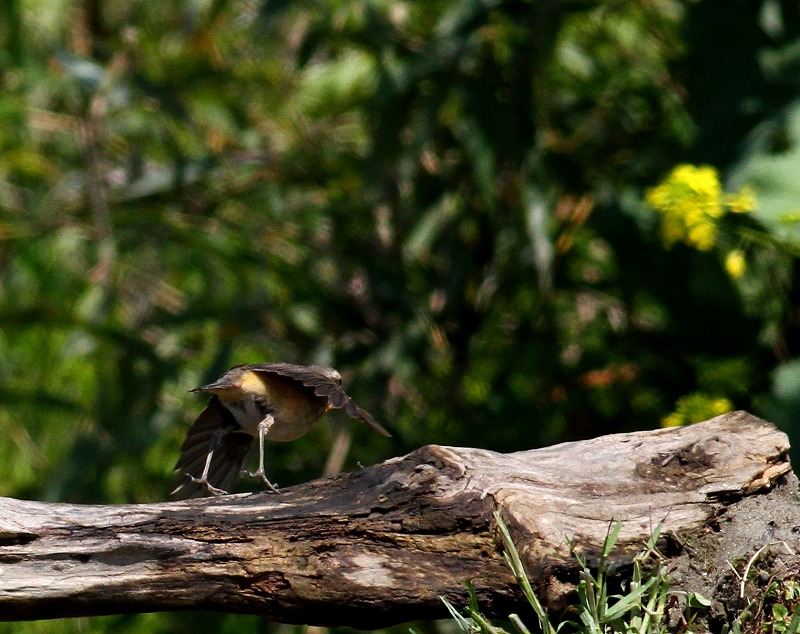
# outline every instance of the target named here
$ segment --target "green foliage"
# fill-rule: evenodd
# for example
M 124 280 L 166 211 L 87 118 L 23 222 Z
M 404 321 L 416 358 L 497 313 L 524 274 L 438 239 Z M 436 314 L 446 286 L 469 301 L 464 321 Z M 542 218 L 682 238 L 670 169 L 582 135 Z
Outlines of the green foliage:
M 396 432 L 394 445 L 359 428 L 346 467 L 373 462 L 431 442 L 480 446 L 505 451 L 658 424 L 683 397 L 703 394 L 761 414 L 794 431 L 800 406 L 794 375 L 798 327 L 796 311 L 798 113 L 796 72 L 800 28 L 789 0 L 721 5 L 719 1 L 606 2 L 307 0 L 292 3 L 242 0 L 159 3 L 5 0 L 0 25 L 0 458 L 5 466 L 0 494 L 40 499 L 115 503 L 164 500 L 182 435 L 203 404 L 187 391 L 237 363 L 277 360 L 331 364 L 343 370 L 352 395 Z M 665 251 L 656 214 L 643 199 L 678 164 L 713 166 L 724 193 L 751 187 L 758 208 L 748 214 L 727 214 L 716 229 L 722 250 L 701 252 L 681 242 Z M 270 446 L 270 475 L 284 486 L 320 475 L 332 433 L 322 426 L 296 443 Z M 108 631 L 117 622 L 92 619 L 89 631 Z
M 605 540 L 595 569 L 591 568 L 584 557 L 573 551 L 580 568 L 576 600 L 569 610 L 577 615 L 577 621 L 564 621 L 554 626 L 531 586 L 518 552 L 500 515 L 495 514 L 504 545 L 504 556 L 539 622 L 539 626 L 543 634 L 555 634 L 563 629 L 580 634 L 649 634 L 666 632 L 665 611 L 669 588 L 666 571 L 655 548 L 660 532 L 660 524 L 654 531 L 644 549 L 634 557 L 631 576 L 627 590 L 624 594 L 609 595 L 610 568 L 609 558 L 615 548 L 622 525 L 619 521 L 611 527 Z M 469 587 L 470 599 L 466 617 L 462 616 L 453 605 L 443 598 L 446 607 L 464 634 L 506 634 L 506 630 L 493 624 L 480 612 L 474 591 Z M 520 634 L 529 634 L 530 630 L 515 613 L 508 618 Z
M 726 624 L 723 628 L 723 634 L 743 632 L 767 632 L 773 634 L 794 634 L 800 630 L 800 582 L 794 578 L 776 579 L 771 573 L 768 565 L 761 567 L 760 561 L 765 553 L 770 555 L 770 543 L 759 548 L 744 564 L 741 575 L 733 568 L 739 580 L 740 588 L 739 595 L 744 606 L 731 624 Z M 746 585 L 753 583 L 758 589 L 753 598 L 753 592 L 745 593 Z M 779 550 L 786 547 L 781 544 L 774 544 Z
M 707 616 L 714 602 L 696 592 L 686 594 L 680 621 L 670 625 L 667 621 L 667 606 L 671 601 L 673 612 L 678 603 L 670 600 L 680 593 L 671 589 L 666 563 L 656 547 L 661 531 L 661 524 L 656 527 L 642 550 L 633 557 L 629 578 L 622 583 L 622 593 L 611 594 L 611 556 L 617 546 L 622 523 L 618 522 L 610 527 L 595 564 L 591 567 L 574 542 L 571 547 L 579 568 L 579 580 L 573 597 L 564 614 L 566 620 L 554 625 L 533 589 L 508 529 L 498 512 L 494 515 L 503 541 L 505 558 L 536 617 L 542 634 L 556 634 L 563 631 L 579 634 L 651 634 L 704 631 L 709 625 L 697 623 L 699 616 Z M 782 579 L 770 578 L 766 585 L 740 606 L 733 621 L 721 625 L 722 634 L 734 634 L 744 632 L 767 632 L 777 634 L 796 634 L 800 629 L 800 583 L 792 578 Z M 473 587 L 467 583 L 469 598 L 465 616 L 446 599 L 442 599 L 455 624 L 463 634 L 508 634 L 507 630 L 493 623 L 481 612 Z M 747 561 L 740 577 L 741 590 L 740 597 L 744 600 L 746 583 L 770 577 L 767 570 L 759 571 L 756 562 L 768 546 L 763 546 Z M 529 634 L 530 630 L 516 614 L 510 614 L 508 620 L 519 634 Z

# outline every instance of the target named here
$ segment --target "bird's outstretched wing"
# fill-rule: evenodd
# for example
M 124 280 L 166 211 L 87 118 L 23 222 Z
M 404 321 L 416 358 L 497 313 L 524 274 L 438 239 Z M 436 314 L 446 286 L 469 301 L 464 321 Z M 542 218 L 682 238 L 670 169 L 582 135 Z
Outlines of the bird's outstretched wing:
M 327 398 L 330 406 L 337 409 L 343 408 L 348 415 L 365 423 L 379 433 L 387 437 L 392 435 L 367 412 L 359 407 L 355 403 L 344 391 L 340 383 L 336 380 L 311 367 L 282 363 L 266 363 L 242 366 L 250 371 L 271 373 L 298 381 L 304 386 L 312 388 L 316 395 Z
M 187 475 L 199 477 L 204 469 L 213 434 L 218 431 L 221 435 L 217 446 L 214 450 L 207 480 L 213 486 L 226 491 L 231 489 L 244 463 L 253 441 L 253 437 L 238 430 L 240 429 L 233 416 L 222 404 L 216 396 L 212 396 L 208 404 L 189 429 L 187 436 L 180 449 L 180 456 L 175 468 L 177 474 L 176 487 L 172 494 L 185 499 L 207 494 L 207 488 L 192 481 Z

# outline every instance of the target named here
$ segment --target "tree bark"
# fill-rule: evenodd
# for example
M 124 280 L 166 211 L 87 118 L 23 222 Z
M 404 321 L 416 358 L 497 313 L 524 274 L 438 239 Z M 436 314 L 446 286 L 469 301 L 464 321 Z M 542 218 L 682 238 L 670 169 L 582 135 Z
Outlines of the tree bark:
M 590 555 L 599 549 L 613 521 L 623 522 L 617 558 L 622 562 L 642 546 L 660 521 L 674 561 L 690 552 L 680 545 L 706 539 L 705 559 L 709 552 L 751 554 L 764 541 L 780 541 L 797 554 L 800 508 L 788 459 L 789 439 L 770 424 L 740 411 L 689 427 L 622 434 L 505 455 L 478 449 L 431 446 L 359 471 L 284 489 L 280 495 L 258 493 L 154 504 L 113 506 L 54 504 L 0 498 L 0 619 L 15 620 L 145 611 L 207 609 L 258 614 L 283 622 L 375 628 L 397 623 L 446 616 L 440 596 L 462 606 L 466 598 L 465 581 L 473 582 L 483 613 L 503 617 L 522 607 L 522 597 L 505 562 L 493 512 L 498 511 L 508 526 L 535 587 L 546 606 L 559 607 L 572 588 L 576 570 L 567 539 Z M 757 499 L 764 516 L 748 511 L 749 533 L 733 538 L 725 529 L 736 524 L 738 506 Z M 700 583 L 684 574 L 680 582 Z

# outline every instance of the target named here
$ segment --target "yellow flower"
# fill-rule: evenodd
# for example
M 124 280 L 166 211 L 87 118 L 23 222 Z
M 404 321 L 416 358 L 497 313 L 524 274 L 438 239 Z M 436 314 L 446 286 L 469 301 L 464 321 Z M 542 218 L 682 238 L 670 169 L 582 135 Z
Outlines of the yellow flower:
M 715 398 L 709 405 L 709 411 L 712 416 L 718 416 L 729 412 L 733 410 L 733 405 L 729 399 L 725 398 Z
M 661 235 L 666 248 L 679 241 L 702 251 L 707 251 L 713 248 L 717 242 L 718 234 L 718 220 L 728 211 L 735 213 L 745 213 L 756 208 L 756 199 L 752 188 L 746 187 L 734 194 L 724 194 L 717 170 L 710 166 L 696 166 L 688 164 L 682 164 L 675 167 L 660 184 L 646 191 L 645 201 L 661 214 Z
M 661 423 L 661 427 L 667 428 L 668 427 L 681 427 L 684 423 L 684 416 L 678 412 L 674 412 L 662 418 Z
M 713 247 L 716 241 L 717 231 L 717 226 L 712 222 L 704 219 L 688 229 L 685 241 L 691 246 L 695 247 L 701 251 L 708 251 Z
M 729 252 L 726 256 L 724 264 L 725 270 L 732 279 L 737 279 L 744 274 L 746 267 L 746 262 L 744 254 L 741 250 L 736 249 Z
M 696 392 L 683 397 L 677 401 L 675 411 L 662 418 L 661 427 L 677 427 L 703 421 L 733 410 L 733 404 L 725 397 L 714 397 L 707 394 Z
M 725 201 L 726 207 L 733 213 L 746 213 L 755 210 L 757 205 L 755 193 L 752 187 L 746 186 L 736 193 L 727 195 Z
M 685 235 L 685 227 L 683 222 L 678 217 L 666 215 L 662 217 L 661 226 L 661 233 L 663 242 L 666 247 L 669 247 L 676 242 L 681 240 Z
M 662 183 L 646 192 L 646 202 L 662 214 L 662 238 L 667 247 L 678 241 L 682 241 L 701 250 L 708 250 L 713 247 L 716 241 L 717 232 L 714 219 L 719 218 L 724 212 L 722 187 L 716 169 L 709 166 L 697 166 L 683 164 L 676 166 Z

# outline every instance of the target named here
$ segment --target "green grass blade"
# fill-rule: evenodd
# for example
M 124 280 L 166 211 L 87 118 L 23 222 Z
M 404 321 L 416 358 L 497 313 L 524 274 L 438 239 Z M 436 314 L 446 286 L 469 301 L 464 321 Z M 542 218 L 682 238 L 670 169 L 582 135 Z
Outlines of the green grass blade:
M 473 634 L 477 629 L 473 623 L 462 615 L 446 598 L 440 597 L 446 608 L 462 632 L 466 634 Z
M 520 557 L 511 537 L 510 533 L 499 512 L 495 512 L 494 516 L 501 534 L 505 550 L 504 556 L 522 590 L 537 616 L 544 634 L 555 634 L 556 630 L 551 624 L 547 613 L 532 588 L 526 574 Z
M 516 627 L 520 634 L 530 634 L 530 632 L 517 614 L 509 614 L 509 619 L 514 626 Z
M 601 562 L 605 562 L 605 561 L 612 551 L 617 542 L 622 526 L 622 522 L 617 521 L 610 529 L 604 541 L 601 556 Z

